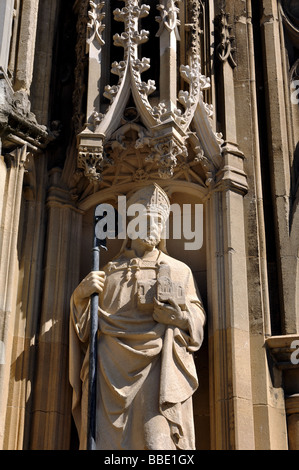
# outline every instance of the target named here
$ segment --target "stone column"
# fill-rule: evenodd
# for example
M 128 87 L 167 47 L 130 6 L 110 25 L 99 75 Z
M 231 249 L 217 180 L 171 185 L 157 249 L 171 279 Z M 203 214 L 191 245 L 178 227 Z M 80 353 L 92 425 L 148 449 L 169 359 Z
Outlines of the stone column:
M 219 116 L 225 141 L 222 150 L 223 161 L 215 179 L 215 185 L 211 190 L 208 205 L 209 222 L 207 230 L 207 237 L 210 245 L 208 267 L 208 281 L 210 322 L 209 327 L 210 378 L 211 428 L 211 440 L 212 450 L 251 450 L 255 448 L 252 390 L 248 295 L 244 209 L 244 196 L 248 191 L 247 179 L 244 169 L 244 154 L 238 149 L 237 138 L 234 69 L 236 65 L 234 58 L 233 38 L 228 14 L 221 10 L 218 20 L 220 43 L 216 46 L 219 62 L 219 92 L 223 101 L 218 104 L 222 111 Z
M 100 112 L 100 97 L 99 93 L 101 88 L 102 64 L 102 47 L 105 43 L 102 34 L 105 28 L 104 20 L 106 13 L 104 10 L 104 2 L 95 3 L 95 6 L 91 5 L 90 4 L 88 29 L 89 35 L 87 42 L 88 58 L 88 69 L 87 106 L 87 121 L 94 112 Z
M 178 9 L 176 5 L 176 1 L 170 2 L 163 1 L 159 7 L 161 11 L 160 26 L 159 30 L 157 34 L 160 38 L 160 97 L 161 101 L 165 101 L 167 108 L 167 112 L 173 112 L 177 105 L 177 41 L 179 37 L 178 28 Z
M 1 222 L 0 229 L 0 251 L 1 255 L 0 272 L 0 338 L 2 353 L 0 368 L 0 449 L 3 449 L 4 427 L 5 417 L 7 404 L 10 373 L 10 365 L 14 324 L 15 318 L 15 312 L 17 284 L 17 244 L 21 201 L 24 172 L 24 166 L 28 155 L 26 146 L 13 151 L 5 156 L 5 159 L 1 156 L 0 181 L 0 218 Z
M 294 334 L 298 332 L 299 322 L 298 307 L 296 303 L 296 294 L 298 281 L 296 275 L 298 264 L 298 248 L 297 231 L 293 232 L 291 224 L 292 220 L 290 215 L 292 211 L 291 200 L 291 169 L 292 161 L 290 157 L 294 152 L 297 142 L 294 142 L 288 123 L 290 118 L 289 113 L 290 101 L 289 83 L 286 83 L 283 65 L 285 58 L 285 45 L 280 26 L 281 20 L 279 13 L 277 0 L 262 0 L 263 15 L 261 19 L 261 29 L 264 59 L 264 73 L 266 77 L 266 90 L 267 122 L 267 128 L 269 139 L 269 153 L 271 170 L 273 175 L 271 186 L 275 220 L 276 220 L 274 236 L 278 252 L 278 276 L 280 280 L 280 306 L 282 314 L 282 326 L 284 334 Z
M 51 177 L 51 185 L 48 198 L 48 235 L 46 251 L 43 294 L 37 355 L 36 374 L 37 380 L 35 384 L 32 418 L 31 450 L 68 450 L 70 443 L 71 417 L 71 389 L 69 383 L 68 363 L 69 359 L 68 342 L 69 320 L 69 304 L 71 295 L 79 280 L 79 266 L 82 217 L 80 212 L 74 206 L 69 196 L 69 191 L 59 188 L 60 170 L 53 170 Z
M 39 0 L 23 0 L 22 7 L 22 12 L 18 45 L 18 52 L 16 64 L 14 90 L 17 91 L 22 90 L 29 94 L 33 73 L 34 57 L 36 37 L 37 23 L 39 3 Z
M 43 277 L 43 264 L 45 232 L 46 228 L 45 197 L 47 181 L 47 160 L 45 155 L 39 155 L 36 160 L 31 153 L 26 164 L 26 172 L 24 176 L 23 191 L 19 228 L 18 245 L 18 278 L 12 348 L 9 393 L 6 411 L 4 449 L 15 450 L 28 450 L 29 443 L 32 399 L 35 374 L 34 368 L 35 364 L 35 356 L 37 345 L 37 334 L 39 322 L 41 289 Z
M 298 282 L 298 250 L 299 246 L 298 229 L 298 208 L 292 201 L 292 183 L 291 178 L 294 161 L 294 153 L 297 143 L 296 133 L 292 128 L 291 102 L 288 64 L 286 60 L 286 45 L 280 8 L 284 4 L 275 0 L 262 0 L 261 32 L 264 58 L 264 72 L 267 84 L 265 93 L 267 112 L 267 126 L 269 146 L 269 157 L 272 174 L 271 188 L 275 222 L 275 241 L 277 250 L 279 287 L 278 298 L 280 302 L 281 322 L 282 335 L 268 338 L 266 343 L 275 359 L 277 368 L 282 371 L 283 380 L 279 387 L 284 390 L 288 429 L 287 433 L 290 448 L 298 448 L 298 408 L 296 395 L 299 391 L 299 384 L 298 365 L 291 364 L 289 348 L 291 339 L 298 339 L 299 323 Z M 280 360 L 284 356 L 285 360 Z
M 40 2 L 38 21 L 38 26 L 36 40 L 37 45 L 35 53 L 34 72 L 34 83 L 38 83 L 39 85 L 31 90 L 31 98 L 32 108 L 36 116 L 37 121 L 41 124 L 46 125 L 48 124 L 48 119 L 50 95 L 51 72 L 53 57 L 54 41 L 56 33 L 59 4 L 59 0 L 53 0 L 50 2 Z
M 12 26 L 13 14 L 14 0 L 2 0 L 0 4 L 0 66 L 6 74 L 8 65 Z
M 223 169 L 218 176 L 219 181 L 210 196 L 208 203 L 209 220 L 207 233 L 207 237 L 210 246 L 208 264 L 208 281 L 210 322 L 209 327 L 209 339 L 211 399 L 211 421 L 212 449 L 222 450 L 233 449 L 237 450 L 254 449 L 254 429 L 251 384 L 250 344 L 245 241 L 243 197 L 246 186 L 246 179 L 243 170 L 243 155 L 227 146 L 224 153 L 225 160 Z

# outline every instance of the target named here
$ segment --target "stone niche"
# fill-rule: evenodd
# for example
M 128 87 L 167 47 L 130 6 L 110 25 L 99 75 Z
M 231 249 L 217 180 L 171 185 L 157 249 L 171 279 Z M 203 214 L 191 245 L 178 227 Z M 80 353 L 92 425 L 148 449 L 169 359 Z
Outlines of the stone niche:
M 172 194 L 170 200 L 171 204 L 177 204 L 182 208 L 181 213 L 183 216 L 183 205 L 189 205 L 191 209 L 191 228 L 193 233 L 195 226 L 195 209 L 196 205 L 200 205 L 202 209 L 202 216 L 203 242 L 202 247 L 198 250 L 186 250 L 185 243 L 191 242 L 183 237 L 180 239 L 173 239 L 172 227 L 176 224 L 181 224 L 183 233 L 183 223 L 181 220 L 173 221 L 173 214 L 170 215 L 170 237 L 167 241 L 167 250 L 170 256 L 182 261 L 191 268 L 197 283 L 205 307 L 207 310 L 207 277 L 206 254 L 207 245 L 206 234 L 206 225 L 205 208 L 202 199 L 195 194 L 192 195 L 177 191 Z M 193 397 L 194 418 L 196 435 L 196 448 L 205 450 L 210 448 L 210 427 L 209 404 L 209 372 L 208 349 L 208 333 L 206 324 L 205 338 L 202 346 L 195 356 L 195 361 L 198 373 L 199 381 L 199 387 Z M 83 216 L 81 256 L 80 267 L 80 278 L 83 278 L 90 270 L 92 259 L 92 254 L 91 249 L 93 242 L 94 207 L 90 207 Z M 123 240 L 115 239 L 107 239 L 107 251 L 101 249 L 100 262 L 101 268 L 119 253 Z M 160 185 L 162 181 L 157 181 Z
M 90 271 L 94 208 L 101 203 L 117 204 L 117 197 L 151 182 L 156 182 L 166 191 L 172 204 L 191 204 L 193 214 L 192 231 L 195 227 L 194 208 L 196 204 L 203 204 L 203 246 L 193 251 L 184 248 L 187 240 L 171 237 L 167 246 L 170 255 L 183 261 L 193 270 L 208 316 L 204 344 L 196 358 L 200 385 L 194 398 L 194 411 L 198 449 L 240 447 L 253 448 L 253 431 L 246 273 L 243 195 L 247 192 L 247 181 L 243 166 L 244 155 L 238 148 L 236 140 L 231 64 L 224 64 L 228 85 L 222 90 L 231 108 L 226 124 L 226 142 L 217 128 L 210 93 L 211 83 L 201 62 L 202 52 L 201 35 L 204 17 L 201 2 L 190 0 L 184 4 L 186 8 L 179 8 L 179 2 L 151 2 L 150 6 L 135 0 L 126 0 L 123 8 L 114 10 L 112 16 L 108 3 L 100 3 L 96 12 L 91 8 L 88 15 L 92 20 L 88 25 L 90 36 L 88 41 L 89 77 L 86 102 L 84 109 L 85 126 L 77 132 L 77 166 L 72 193 L 83 216 L 80 275 L 81 279 Z M 156 6 L 160 13 L 155 30 L 159 39 L 151 53 L 152 62 L 160 58 L 160 79 L 157 85 L 152 79 L 150 60 L 144 54 L 144 46 L 155 32 L 143 30 L 145 19 L 153 12 L 157 15 Z M 111 260 L 119 251 L 123 240 L 108 240 L 108 252 L 102 251 L 101 266 Z M 117 77 L 116 81 L 107 82 L 107 71 L 99 57 L 111 65 L 111 73 Z M 121 52 L 116 62 L 109 55 L 111 41 Z M 103 97 L 111 103 L 105 106 L 98 93 L 104 89 Z M 122 26 L 111 34 L 110 22 Z M 235 428 L 227 423 L 238 423 Z M 178 40 L 179 33 L 182 40 L 181 46 Z M 83 33 L 82 43 L 87 39 Z M 188 48 L 188 55 L 182 52 Z

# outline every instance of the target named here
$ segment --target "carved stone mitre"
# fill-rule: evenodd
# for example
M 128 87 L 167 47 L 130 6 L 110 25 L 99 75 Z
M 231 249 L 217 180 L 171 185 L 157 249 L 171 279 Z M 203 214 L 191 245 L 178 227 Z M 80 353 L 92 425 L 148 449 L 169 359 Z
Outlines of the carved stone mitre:
M 144 206 L 148 210 L 152 213 L 157 213 L 162 216 L 164 224 L 165 224 L 169 216 L 170 210 L 170 202 L 168 197 L 164 190 L 160 186 L 155 183 L 153 183 L 140 189 L 133 193 L 129 198 L 127 204 L 127 208 L 134 204 L 140 204 Z

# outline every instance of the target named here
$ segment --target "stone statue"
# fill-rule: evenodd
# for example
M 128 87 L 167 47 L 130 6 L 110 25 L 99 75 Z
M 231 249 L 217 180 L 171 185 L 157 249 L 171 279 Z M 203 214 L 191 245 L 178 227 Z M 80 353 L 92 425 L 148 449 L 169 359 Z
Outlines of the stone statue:
M 127 239 L 119 255 L 101 271 L 88 274 L 74 291 L 71 301 L 70 355 L 70 381 L 73 388 L 73 414 L 80 438 L 80 448 L 85 450 L 87 431 L 89 307 L 91 293 L 99 292 L 99 319 L 97 405 L 97 426 L 96 443 L 97 449 L 112 450 L 156 450 L 195 449 L 192 396 L 198 385 L 193 353 L 201 347 L 205 315 L 201 300 L 190 268 L 167 254 L 162 233 L 169 214 L 169 201 L 165 192 L 158 185 L 154 184 L 135 192 L 126 207 L 137 202 L 146 206 L 145 216 L 151 221 L 151 230 L 144 238 Z

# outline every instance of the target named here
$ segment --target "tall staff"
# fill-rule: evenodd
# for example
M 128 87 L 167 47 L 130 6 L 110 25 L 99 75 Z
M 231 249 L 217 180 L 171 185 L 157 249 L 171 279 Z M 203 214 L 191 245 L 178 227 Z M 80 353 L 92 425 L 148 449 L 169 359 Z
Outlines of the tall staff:
M 98 326 L 98 318 L 99 296 L 97 293 L 91 294 L 90 313 L 90 332 L 89 355 L 89 378 L 88 401 L 88 423 L 87 450 L 96 450 L 96 404 L 97 386 L 96 388 L 97 380 L 97 348 Z M 95 210 L 94 223 L 94 236 L 92 254 L 92 271 L 99 271 L 100 265 L 100 248 L 107 249 L 104 240 L 99 240 L 96 235 L 96 227 L 101 217 L 97 215 L 99 212 L 98 205 Z

